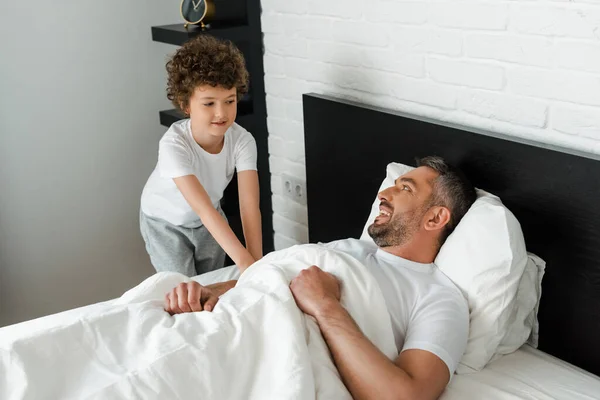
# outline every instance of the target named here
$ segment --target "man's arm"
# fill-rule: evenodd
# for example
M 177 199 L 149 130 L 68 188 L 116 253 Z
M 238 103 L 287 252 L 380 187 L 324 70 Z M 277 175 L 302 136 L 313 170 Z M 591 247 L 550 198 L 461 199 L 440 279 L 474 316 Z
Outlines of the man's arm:
M 362 333 L 351 317 L 339 302 L 339 284 L 333 276 L 314 266 L 301 272 L 292 282 L 290 286 L 299 307 L 306 313 L 315 317 L 345 384 L 355 399 L 395 399 L 402 400 L 437 399 L 443 391 L 449 380 L 449 370 L 445 363 L 434 354 L 423 350 L 408 350 L 400 354 L 394 362 L 390 360 L 373 345 Z

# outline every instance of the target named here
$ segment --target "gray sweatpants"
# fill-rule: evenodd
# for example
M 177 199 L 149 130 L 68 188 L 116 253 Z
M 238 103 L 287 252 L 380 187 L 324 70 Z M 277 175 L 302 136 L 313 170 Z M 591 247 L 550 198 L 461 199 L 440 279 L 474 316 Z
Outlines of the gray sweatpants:
M 225 260 L 225 253 L 210 233 L 203 225 L 196 228 L 187 228 L 171 224 L 164 220 L 148 216 L 140 211 L 140 230 L 152 263 L 157 272 L 166 271 L 179 272 L 189 277 L 208 272 L 223 267 Z M 224 213 L 219 209 L 220 214 L 225 218 Z

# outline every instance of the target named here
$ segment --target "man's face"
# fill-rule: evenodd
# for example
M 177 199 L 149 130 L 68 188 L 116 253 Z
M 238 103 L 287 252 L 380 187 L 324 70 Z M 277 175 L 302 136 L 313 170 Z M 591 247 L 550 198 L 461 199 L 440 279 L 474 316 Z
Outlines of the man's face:
M 423 226 L 423 218 L 428 210 L 433 189 L 433 184 L 438 175 L 433 169 L 426 167 L 419 167 L 401 176 L 395 181 L 395 185 L 384 190 L 377 195 L 380 201 L 380 213 L 376 218 L 373 224 L 369 226 L 368 233 L 379 247 L 397 246 L 405 243 Z

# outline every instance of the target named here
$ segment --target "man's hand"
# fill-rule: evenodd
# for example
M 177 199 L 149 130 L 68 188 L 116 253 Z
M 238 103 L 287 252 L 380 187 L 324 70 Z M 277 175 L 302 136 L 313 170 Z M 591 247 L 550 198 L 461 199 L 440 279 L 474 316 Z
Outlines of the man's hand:
M 165 295 L 165 299 L 164 310 L 168 312 L 172 315 L 189 312 L 206 311 L 212 311 L 219 299 L 219 296 L 226 292 L 235 285 L 236 281 L 231 281 L 214 284 L 215 285 L 204 286 L 195 281 L 191 281 L 186 283 L 181 283 Z
M 298 306 L 305 313 L 317 318 L 321 311 L 329 305 L 340 301 L 340 285 L 337 279 L 333 275 L 323 271 L 318 267 L 313 265 L 309 268 L 301 271 L 290 283 L 290 288 Z

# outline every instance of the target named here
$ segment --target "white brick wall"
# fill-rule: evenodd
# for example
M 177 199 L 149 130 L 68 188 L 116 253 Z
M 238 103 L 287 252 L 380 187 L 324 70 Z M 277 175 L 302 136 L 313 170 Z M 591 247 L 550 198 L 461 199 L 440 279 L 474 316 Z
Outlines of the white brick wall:
M 600 154 L 600 0 L 370 0 L 263 0 L 262 20 L 265 42 L 265 74 L 274 214 L 275 245 L 277 249 L 307 241 L 307 208 L 283 197 L 280 175 L 284 173 L 305 180 L 301 94 L 309 92 L 326 93 L 354 99 L 366 103 L 470 126 L 551 143 Z

